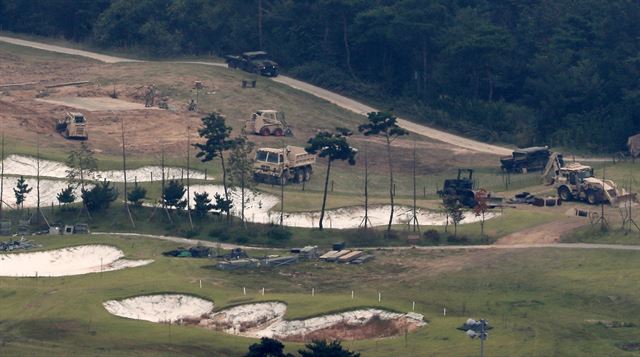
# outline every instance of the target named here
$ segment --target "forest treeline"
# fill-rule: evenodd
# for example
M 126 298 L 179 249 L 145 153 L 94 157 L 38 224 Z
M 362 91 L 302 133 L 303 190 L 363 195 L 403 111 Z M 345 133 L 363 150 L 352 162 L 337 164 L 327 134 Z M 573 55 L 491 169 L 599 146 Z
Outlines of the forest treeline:
M 288 74 L 336 90 L 380 102 L 416 119 L 487 141 L 508 142 L 521 146 L 536 144 L 560 145 L 594 151 L 614 151 L 623 149 L 628 136 L 640 131 L 640 3 L 636 0 L 230 0 L 0 0 L 0 29 L 9 31 L 64 38 L 106 48 L 126 49 L 160 57 L 181 55 L 226 54 L 261 48 L 270 52 Z

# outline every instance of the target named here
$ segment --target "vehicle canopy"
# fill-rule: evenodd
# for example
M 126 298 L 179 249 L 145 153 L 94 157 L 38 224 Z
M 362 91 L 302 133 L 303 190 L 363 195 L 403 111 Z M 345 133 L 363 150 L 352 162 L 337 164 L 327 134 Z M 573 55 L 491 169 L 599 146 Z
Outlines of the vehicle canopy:
M 267 52 L 261 51 L 253 51 L 251 52 L 245 52 L 241 55 L 244 57 L 248 59 L 255 60 L 263 60 L 268 59 L 268 55 Z
M 547 154 L 549 153 L 549 149 L 548 145 L 543 147 L 535 147 L 521 148 L 513 151 L 513 155 L 516 156 L 525 156 L 535 154 Z

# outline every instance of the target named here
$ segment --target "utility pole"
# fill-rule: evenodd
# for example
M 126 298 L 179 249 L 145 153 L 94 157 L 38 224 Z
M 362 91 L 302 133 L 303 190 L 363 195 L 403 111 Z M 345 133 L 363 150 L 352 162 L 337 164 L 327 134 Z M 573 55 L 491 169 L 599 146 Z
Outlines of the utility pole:
M 190 225 L 193 230 L 193 224 L 190 207 L 190 170 L 190 145 L 191 147 L 190 140 L 190 116 L 187 120 L 187 156 L 186 160 L 187 164 L 187 208 Z M 200 83 L 199 81 L 195 83 Z M 196 84 L 196 89 L 198 86 Z
M 364 191 L 365 201 L 364 205 L 365 211 L 363 219 L 360 225 L 364 227 L 366 230 L 371 223 L 371 222 L 368 216 L 368 146 L 366 141 L 365 143 L 365 164 L 364 187 Z
M 416 145 L 414 137 L 413 154 L 413 214 L 409 222 L 413 229 L 413 232 L 420 231 L 419 224 L 417 216 L 416 190 Z
M 0 157 L 1 163 L 0 172 L 0 219 L 2 219 L 2 215 L 3 211 L 2 211 L 4 203 L 3 199 L 4 185 L 4 150 L 5 138 L 4 129 L 3 127 L 2 134 L 1 142 Z
M 280 226 L 283 227 L 284 213 L 284 189 L 285 181 L 287 180 L 285 176 L 285 172 L 283 171 L 281 175 L 280 182 L 281 194 L 280 201 L 281 199 L 280 210 Z M 282 144 L 283 150 L 282 148 L 283 158 L 285 154 L 286 156 L 286 148 L 283 140 Z

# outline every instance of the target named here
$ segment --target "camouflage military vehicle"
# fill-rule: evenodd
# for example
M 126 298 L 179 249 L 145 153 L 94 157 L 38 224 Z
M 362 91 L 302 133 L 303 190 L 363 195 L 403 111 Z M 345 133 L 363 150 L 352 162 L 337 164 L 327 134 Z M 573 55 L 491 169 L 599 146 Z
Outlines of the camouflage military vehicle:
M 256 152 L 254 166 L 254 179 L 258 182 L 281 184 L 285 184 L 290 181 L 299 183 L 305 181 L 309 181 L 316 159 L 315 155 L 307 153 L 302 147 L 292 146 L 289 145 L 284 148 L 259 148 Z
M 241 56 L 229 55 L 226 56 L 226 61 L 229 68 L 238 68 L 251 73 L 259 74 L 264 76 L 275 77 L 278 75 L 278 64 L 270 59 L 268 54 L 263 51 L 255 51 L 253 52 L 244 52 Z
M 532 147 L 514 150 L 511 156 L 502 157 L 500 160 L 501 164 L 501 169 L 506 172 L 517 173 L 526 173 L 530 171 L 540 171 L 544 169 L 549 159 L 551 152 L 547 146 L 542 147 Z

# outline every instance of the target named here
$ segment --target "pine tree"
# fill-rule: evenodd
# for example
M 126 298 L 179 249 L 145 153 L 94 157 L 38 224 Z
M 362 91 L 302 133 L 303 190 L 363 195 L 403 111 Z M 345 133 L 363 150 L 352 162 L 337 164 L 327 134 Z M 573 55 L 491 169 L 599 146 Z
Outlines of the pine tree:
M 20 176 L 20 177 L 17 182 L 16 186 L 17 187 L 13 189 L 15 195 L 16 201 L 16 205 L 23 209 L 25 200 L 26 200 L 27 194 L 31 192 L 33 188 L 28 185 L 25 180 L 24 176 Z

